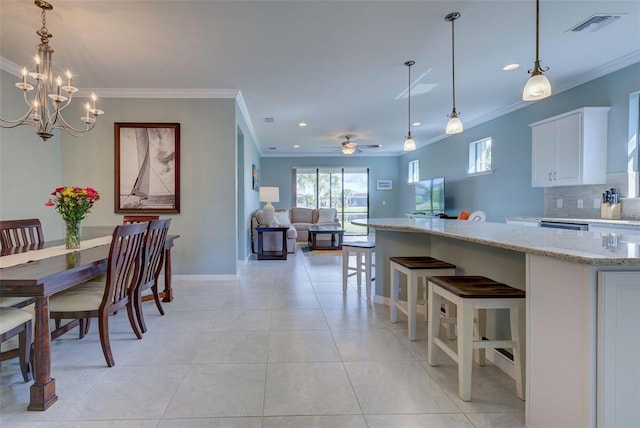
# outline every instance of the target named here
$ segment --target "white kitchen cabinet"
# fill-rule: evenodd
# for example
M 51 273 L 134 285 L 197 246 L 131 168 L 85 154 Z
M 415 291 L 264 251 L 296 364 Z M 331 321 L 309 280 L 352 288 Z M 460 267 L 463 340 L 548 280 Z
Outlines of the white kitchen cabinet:
M 547 187 L 606 183 L 607 161 L 607 117 L 610 107 L 587 107 L 565 113 L 530 125 L 532 129 L 532 187 Z

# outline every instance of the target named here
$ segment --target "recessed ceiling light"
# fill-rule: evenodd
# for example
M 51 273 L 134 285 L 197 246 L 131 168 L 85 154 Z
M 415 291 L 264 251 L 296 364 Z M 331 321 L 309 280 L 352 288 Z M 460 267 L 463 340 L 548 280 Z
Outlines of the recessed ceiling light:
M 293 148 L 300 148 L 300 146 L 296 144 L 297 145 L 293 145 Z
M 303 122 L 298 123 L 298 126 L 301 127 L 306 127 L 307 125 L 307 123 Z
M 518 68 L 519 66 L 519 64 L 515 63 L 512 64 L 504 65 L 503 70 L 508 71 L 514 70 Z
M 412 126 L 420 126 L 421 124 L 421 122 L 414 122 L 413 121 Z

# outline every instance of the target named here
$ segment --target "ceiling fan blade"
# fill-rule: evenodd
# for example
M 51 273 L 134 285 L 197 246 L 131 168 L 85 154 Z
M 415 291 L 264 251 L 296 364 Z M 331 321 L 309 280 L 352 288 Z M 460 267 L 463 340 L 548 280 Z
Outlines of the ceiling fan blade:
M 379 144 L 374 144 L 366 145 L 358 144 L 358 147 L 361 148 L 380 148 L 383 146 Z

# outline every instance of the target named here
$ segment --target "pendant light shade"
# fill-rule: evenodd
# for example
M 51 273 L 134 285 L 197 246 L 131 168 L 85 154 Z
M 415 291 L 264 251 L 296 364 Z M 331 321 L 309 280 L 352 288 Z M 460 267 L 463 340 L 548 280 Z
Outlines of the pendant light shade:
M 455 56 L 454 58 L 455 50 L 454 37 L 455 33 L 454 28 L 454 21 L 460 17 L 460 13 L 456 12 L 453 12 L 446 15 L 444 19 L 448 22 L 451 22 L 452 36 L 452 97 L 453 105 L 451 114 L 447 117 L 450 117 L 445 130 L 446 134 L 455 134 L 463 132 L 463 126 L 458 113 L 456 110 L 455 95 Z
M 411 73 L 410 69 L 415 63 L 415 61 L 408 61 L 403 64 L 409 68 L 408 77 L 409 75 L 408 82 L 408 133 L 405 141 L 403 147 L 403 151 L 412 151 L 416 150 L 416 146 L 415 142 L 411 133 Z
M 542 68 L 540 65 L 539 54 L 539 0 L 536 0 L 536 57 L 533 69 L 528 71 L 531 76 L 524 87 L 523 94 L 523 101 L 533 101 L 549 97 L 552 93 L 551 85 L 548 79 L 543 73 L 549 69 L 549 67 Z

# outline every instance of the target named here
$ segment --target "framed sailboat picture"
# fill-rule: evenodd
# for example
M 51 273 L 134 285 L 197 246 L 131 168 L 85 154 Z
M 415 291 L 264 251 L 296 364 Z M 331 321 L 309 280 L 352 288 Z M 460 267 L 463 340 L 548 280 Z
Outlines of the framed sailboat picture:
M 180 213 L 180 179 L 179 169 L 180 123 L 115 123 L 115 213 Z

